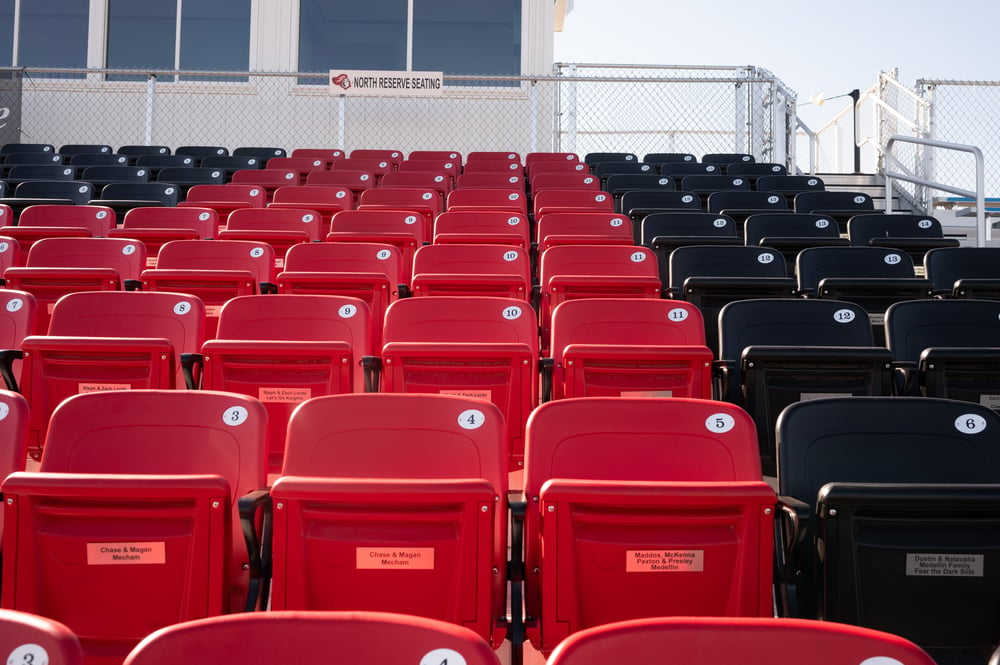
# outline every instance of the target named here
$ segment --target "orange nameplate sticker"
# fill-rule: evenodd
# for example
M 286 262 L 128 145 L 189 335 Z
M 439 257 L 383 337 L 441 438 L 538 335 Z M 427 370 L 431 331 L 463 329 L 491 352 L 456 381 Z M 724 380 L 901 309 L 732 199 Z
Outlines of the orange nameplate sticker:
M 360 570 L 387 570 L 391 569 L 408 570 L 434 570 L 434 548 L 373 548 L 357 547 L 356 552 L 356 568 Z
M 146 262 L 147 268 L 156 268 L 158 256 L 147 256 Z
M 131 384 L 89 383 L 80 383 L 78 386 L 78 393 L 81 394 L 103 392 L 130 390 L 132 388 Z
M 312 390 L 307 388 L 260 387 L 258 398 L 260 402 L 270 402 L 297 403 L 305 401 L 312 397 Z
M 491 401 L 492 391 L 488 390 L 476 390 L 454 389 L 447 389 L 445 390 L 441 390 L 439 394 L 450 395 L 479 399 L 485 401 Z
M 278 269 L 282 269 L 284 266 L 284 258 L 282 257 L 277 257 L 275 260 L 275 267 Z
M 650 398 L 655 397 L 672 397 L 673 395 L 672 390 L 655 390 L 647 391 L 637 390 L 635 391 L 621 391 L 620 396 L 626 397 Z
M 220 305 L 205 305 L 205 311 L 206 317 L 213 318 L 219 318 L 222 306 Z
M 704 550 L 626 550 L 626 572 L 704 572 Z
M 145 564 L 165 564 L 165 542 L 137 542 L 131 543 L 117 542 L 115 543 L 87 543 L 87 565 Z

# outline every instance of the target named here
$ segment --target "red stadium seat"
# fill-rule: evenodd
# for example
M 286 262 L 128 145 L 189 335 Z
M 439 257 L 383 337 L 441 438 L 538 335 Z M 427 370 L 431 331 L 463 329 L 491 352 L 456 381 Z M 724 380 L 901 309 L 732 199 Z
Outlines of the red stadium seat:
M 525 601 L 528 635 L 533 645 L 546 654 L 570 634 L 590 627 L 628 619 L 665 616 L 772 616 L 774 490 L 762 480 L 754 422 L 739 408 L 727 403 L 681 398 L 589 397 L 554 401 L 541 405 L 528 420 L 525 457 Z
M 311 294 L 348 296 L 360 299 L 368 305 L 372 320 L 372 339 L 370 348 L 375 351 L 381 350 L 384 314 L 388 305 L 398 299 L 403 286 L 401 282 L 402 258 L 398 249 L 392 245 L 356 242 L 335 242 L 297 245 L 289 250 L 285 268 L 276 278 L 278 294 Z
M 21 342 L 36 329 L 37 304 L 33 295 L 27 292 L 3 288 L 0 292 L 0 371 L 9 390 L 19 391 L 21 379 Z
M 367 306 L 359 299 L 339 296 L 294 294 L 296 295 L 243 296 L 232 299 L 222 307 L 216 339 L 207 340 L 202 348 L 204 366 L 202 388 L 241 393 L 261 400 L 268 412 L 268 466 L 271 473 L 280 471 L 283 457 L 288 419 L 295 407 L 303 401 L 323 395 L 366 391 L 364 369 L 371 352 L 371 317 Z
M 117 238 L 130 238 L 142 242 L 146 249 L 146 267 L 155 269 L 157 262 L 157 254 L 165 243 L 175 240 L 203 240 L 214 239 L 217 235 L 219 227 L 219 217 L 216 209 L 197 207 L 142 207 L 129 210 L 126 214 L 122 226 L 111 230 L 108 235 Z
M 706 345 L 702 316 L 696 307 L 682 301 L 635 299 L 611 299 L 596 298 L 565 301 L 555 308 L 552 319 L 551 365 L 551 399 L 595 396 L 712 398 L 712 353 Z
M 187 207 L 210 208 L 216 211 L 220 220 L 224 223 L 232 211 L 243 208 L 259 208 L 264 207 L 268 199 L 268 192 L 266 188 L 257 184 L 249 184 L 229 183 L 227 184 L 205 184 L 195 185 L 188 190 L 185 200 L 178 203 L 178 207 Z
M 414 296 L 465 295 L 490 296 L 512 298 L 529 301 L 532 296 L 529 255 L 525 250 L 512 246 L 481 244 L 439 244 L 419 247 L 414 256 L 411 290 Z
M 422 245 L 424 236 L 421 215 L 406 211 L 377 209 L 346 211 L 335 214 L 331 224 L 331 231 L 326 238 L 326 242 L 355 242 L 389 244 L 397 248 L 402 258 L 400 283 L 409 286 L 412 273 L 413 256 L 418 246 Z
M 138 645 L 125 661 L 125 665 L 175 665 L 179 654 L 183 653 L 187 665 L 210 665 L 223 661 L 239 662 L 245 665 L 264 665 L 285 660 L 310 662 L 334 653 L 358 662 L 387 663 L 423 663 L 429 656 L 469 665 L 500 665 L 497 657 L 484 640 L 467 629 L 440 621 L 419 617 L 379 612 L 272 611 L 263 613 L 248 613 L 191 621 L 161 629 Z M 72 663 L 54 663 L 51 665 L 76 665 Z
M 450 211 L 461 210 L 501 210 L 516 213 L 527 214 L 527 198 L 523 190 L 506 188 L 500 189 L 461 188 L 453 190 L 448 196 L 446 209 Z
M 261 403 L 241 395 L 200 391 L 156 391 L 135 390 L 79 395 L 65 401 L 53 414 L 40 471 L 11 474 L 3 483 L 5 517 L 2 602 L 8 608 L 44 614 L 65 624 L 80 636 L 89 664 L 119 663 L 140 640 L 157 628 L 183 621 L 257 607 L 261 570 L 258 528 L 243 532 L 238 515 L 237 501 L 254 502 L 254 492 L 265 487 L 264 440 L 266 417 Z
M 230 214 L 226 226 L 218 234 L 219 240 L 242 240 L 267 243 L 273 247 L 275 254 L 275 268 L 283 268 L 285 255 L 290 247 L 298 243 L 319 242 L 328 232 L 322 217 L 317 211 L 303 208 L 266 208 L 237 210 Z
M 537 402 L 538 365 L 537 322 L 533 309 L 523 300 L 474 296 L 456 297 L 441 296 L 428 298 L 407 298 L 394 303 L 387 309 L 383 337 L 381 391 L 388 393 L 432 393 L 468 396 L 491 402 L 500 408 L 508 427 L 508 457 L 511 470 L 519 468 L 522 460 L 524 423 Z
M 0 651 L 9 655 L 7 659 L 13 663 L 44 663 L 48 665 L 84 665 L 84 652 L 75 633 L 63 624 L 38 615 L 14 610 L 0 609 Z
M 467 210 L 443 212 L 435 219 L 433 244 L 496 244 L 516 246 L 527 250 L 530 246 L 530 225 L 526 214 L 503 211 Z
M 552 246 L 570 244 L 610 244 L 633 245 L 633 231 L 631 222 L 628 216 L 611 212 L 551 212 L 536 218 L 536 241 L 539 254 Z
M 667 617 L 619 622 L 589 629 L 573 634 L 557 647 L 548 660 L 548 665 L 604 665 L 611 660 L 643 665 L 664 661 L 705 665 L 731 665 L 735 659 L 750 665 L 840 665 L 844 663 L 889 663 L 901 665 L 934 665 L 935 661 L 912 642 L 888 633 L 833 622 L 783 618 Z
M 478 400 L 451 396 L 362 394 L 318 397 L 301 404 L 291 417 L 283 472 L 271 488 L 274 518 L 272 609 L 323 610 L 353 609 L 398 612 L 442 620 L 465 626 L 498 647 L 506 629 L 507 493 L 503 417 L 493 405 Z

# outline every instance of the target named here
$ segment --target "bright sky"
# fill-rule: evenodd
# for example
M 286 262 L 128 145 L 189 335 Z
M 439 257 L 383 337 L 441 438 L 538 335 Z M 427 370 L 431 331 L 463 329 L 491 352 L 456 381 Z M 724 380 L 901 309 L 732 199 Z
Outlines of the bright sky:
M 821 107 L 803 104 L 815 93 L 825 93 L 826 99 L 858 88 L 863 91 L 876 82 L 880 71 L 899 70 L 899 82 L 910 88 L 917 79 L 1000 80 L 1000 55 L 996 37 L 1000 24 L 1000 3 L 993 0 L 950 0 L 945 3 L 927 0 L 839 0 L 835 3 L 776 0 L 573 0 L 574 6 L 566 18 L 563 33 L 555 33 L 555 61 L 577 63 L 695 65 L 752 65 L 767 69 L 798 93 L 799 116 L 815 129 L 850 103 L 849 99 L 830 100 Z

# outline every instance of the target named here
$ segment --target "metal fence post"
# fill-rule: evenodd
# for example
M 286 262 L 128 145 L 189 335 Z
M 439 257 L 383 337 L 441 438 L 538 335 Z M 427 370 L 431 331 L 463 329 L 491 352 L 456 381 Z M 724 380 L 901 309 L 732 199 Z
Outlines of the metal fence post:
M 147 82 L 145 106 L 145 122 L 144 145 L 152 145 L 153 133 L 155 92 L 156 74 L 147 74 Z

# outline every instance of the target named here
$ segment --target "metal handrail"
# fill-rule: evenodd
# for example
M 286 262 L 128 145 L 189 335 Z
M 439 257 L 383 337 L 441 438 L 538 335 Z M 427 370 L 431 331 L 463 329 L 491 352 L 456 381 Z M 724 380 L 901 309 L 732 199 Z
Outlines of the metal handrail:
M 991 239 L 991 229 L 986 221 L 984 161 L 982 152 L 978 147 L 903 135 L 893 135 L 886 143 L 884 150 L 887 160 L 885 171 L 885 190 L 886 212 L 891 212 L 892 180 L 896 179 L 970 198 L 975 198 L 976 204 L 977 247 L 985 247 L 987 241 Z M 896 143 L 909 143 L 973 154 L 976 162 L 976 191 L 974 192 L 918 177 L 906 172 L 898 172 L 890 170 L 890 165 L 903 165 L 891 154 L 892 146 Z

